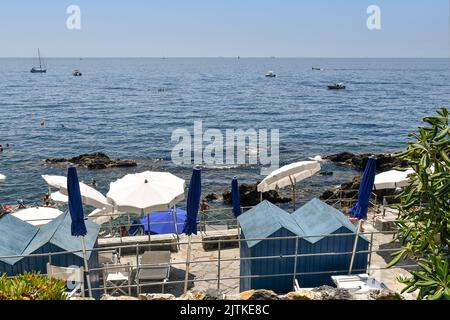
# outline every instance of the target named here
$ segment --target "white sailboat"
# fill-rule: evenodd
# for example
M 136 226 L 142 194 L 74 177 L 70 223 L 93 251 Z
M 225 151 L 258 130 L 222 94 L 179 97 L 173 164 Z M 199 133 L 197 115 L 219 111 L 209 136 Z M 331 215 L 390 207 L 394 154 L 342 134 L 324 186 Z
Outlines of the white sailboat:
M 46 73 L 47 71 L 47 69 L 42 65 L 42 61 L 39 48 L 38 49 L 39 66 L 40 67 L 33 67 L 30 72 L 33 73 Z

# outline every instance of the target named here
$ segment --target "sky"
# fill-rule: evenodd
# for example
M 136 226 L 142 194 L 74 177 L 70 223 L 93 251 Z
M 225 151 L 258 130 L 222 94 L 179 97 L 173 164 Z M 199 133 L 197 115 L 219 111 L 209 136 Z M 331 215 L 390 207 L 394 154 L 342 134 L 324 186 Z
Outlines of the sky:
M 125 1 L 97 0 L 1 0 L 0 5 L 0 57 L 31 57 L 36 55 L 36 47 L 47 57 L 235 57 L 432 57 L 450 57 L 450 17 L 449 0 L 242 0 L 129 0 Z M 81 30 L 69 30 L 65 24 L 70 15 L 66 13 L 68 5 L 78 5 L 81 10 Z M 381 30 L 368 30 L 366 22 L 370 14 L 366 12 L 369 5 L 378 5 L 381 10 Z

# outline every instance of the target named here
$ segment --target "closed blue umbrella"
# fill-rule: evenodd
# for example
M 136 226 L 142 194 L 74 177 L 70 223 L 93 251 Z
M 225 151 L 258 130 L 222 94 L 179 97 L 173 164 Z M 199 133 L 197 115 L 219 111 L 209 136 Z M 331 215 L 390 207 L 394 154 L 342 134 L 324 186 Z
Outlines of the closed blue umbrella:
M 71 219 L 72 220 L 71 227 L 71 232 L 72 236 L 80 237 L 83 252 L 84 260 L 85 270 L 87 274 L 87 282 L 88 286 L 89 296 L 92 297 L 92 293 L 87 259 L 86 248 L 84 237 L 87 233 L 87 229 L 85 224 L 85 220 L 79 183 L 76 167 L 72 166 L 68 168 L 67 181 L 68 202 Z
M 240 197 L 239 187 L 237 178 L 235 176 L 232 181 L 231 188 L 231 194 L 232 200 L 233 212 L 236 218 L 241 214 Z
M 183 232 L 187 235 L 197 234 L 197 218 L 199 207 L 201 195 L 201 168 L 194 168 L 190 182 L 188 193 L 187 202 L 187 219 L 184 225 Z
M 197 218 L 201 195 L 201 169 L 197 166 L 193 171 L 191 178 L 188 192 L 187 203 L 187 219 L 184 225 L 183 232 L 184 233 L 189 236 L 188 239 L 188 250 L 186 262 L 185 280 L 184 287 L 184 292 L 186 292 L 188 285 L 189 267 L 190 263 L 191 241 L 191 234 L 197 234 Z
M 72 236 L 86 236 L 87 232 L 82 202 L 77 171 L 75 167 L 72 166 L 68 168 L 67 180 L 68 200 L 69 209 L 72 221 L 71 228 L 71 232 Z
M 373 189 L 376 172 L 376 157 L 370 156 L 368 160 L 361 182 L 359 189 L 358 202 L 354 207 L 349 210 L 349 213 L 360 220 L 367 218 L 367 215 L 370 197 Z

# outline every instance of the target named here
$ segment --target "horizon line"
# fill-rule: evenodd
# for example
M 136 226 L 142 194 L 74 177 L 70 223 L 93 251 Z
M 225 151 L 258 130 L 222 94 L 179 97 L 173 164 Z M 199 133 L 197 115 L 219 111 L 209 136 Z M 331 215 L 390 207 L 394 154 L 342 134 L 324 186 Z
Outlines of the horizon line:
M 427 56 L 423 57 L 419 56 L 373 56 L 361 57 L 359 56 L 351 57 L 315 56 L 305 56 L 301 57 L 289 56 L 48 56 L 43 59 L 450 59 L 448 56 Z M 0 56 L 0 59 L 35 59 L 37 56 Z

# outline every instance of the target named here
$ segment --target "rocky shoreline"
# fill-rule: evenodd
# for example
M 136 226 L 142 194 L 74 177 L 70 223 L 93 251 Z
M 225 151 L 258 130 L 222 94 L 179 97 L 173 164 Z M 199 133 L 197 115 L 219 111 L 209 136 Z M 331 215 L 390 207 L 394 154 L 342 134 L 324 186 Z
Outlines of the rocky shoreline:
M 403 296 L 389 289 L 376 289 L 361 293 L 353 292 L 346 289 L 339 289 L 328 286 L 324 286 L 316 288 L 310 289 L 305 289 L 295 292 L 291 292 L 286 294 L 280 295 L 270 290 L 250 290 L 234 295 L 223 294 L 216 290 L 198 291 L 189 291 L 178 298 L 171 294 L 141 294 L 137 297 L 125 296 L 120 296 L 116 297 L 108 295 L 103 295 L 101 300 L 151 300 L 155 301 L 170 300 L 193 300 L 197 301 L 218 300 L 251 301 L 260 300 L 260 301 L 289 300 L 370 300 L 406 300 Z M 74 298 L 70 300 L 95 300 L 91 298 Z
M 355 154 L 348 152 L 341 152 L 341 153 L 330 155 L 323 158 L 337 164 L 348 165 L 352 166 L 359 170 L 364 170 L 370 156 L 374 155 L 372 154 Z M 373 154 L 377 157 L 377 171 L 385 171 L 392 170 L 396 168 L 404 168 L 409 164 L 404 160 L 397 158 L 394 154 Z
M 339 187 L 325 190 L 319 199 L 325 200 L 336 199 L 350 199 L 357 196 L 359 187 L 361 182 L 361 176 L 354 176 L 351 180 L 340 185 Z M 342 153 L 326 156 L 324 159 L 340 165 L 348 165 L 354 167 L 359 170 L 363 171 L 371 154 L 355 154 L 347 152 L 342 152 Z M 377 158 L 377 171 L 383 172 L 385 171 L 394 170 L 397 168 L 406 168 L 409 164 L 405 161 L 398 158 L 391 154 L 374 154 Z M 393 197 L 395 194 L 395 190 L 377 190 L 373 192 L 379 197 L 380 201 L 386 196 L 392 204 L 397 200 Z
M 61 165 L 65 166 L 69 164 L 73 164 L 91 170 L 98 169 L 102 169 L 122 167 L 137 167 L 137 162 L 133 160 L 129 160 L 113 159 L 109 158 L 106 154 L 98 152 L 97 153 L 85 154 L 76 157 L 70 158 L 50 158 L 45 160 L 44 163 L 52 165 Z

